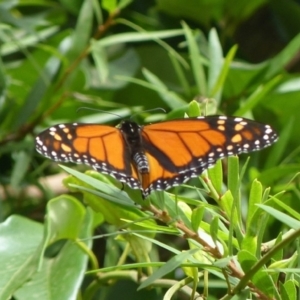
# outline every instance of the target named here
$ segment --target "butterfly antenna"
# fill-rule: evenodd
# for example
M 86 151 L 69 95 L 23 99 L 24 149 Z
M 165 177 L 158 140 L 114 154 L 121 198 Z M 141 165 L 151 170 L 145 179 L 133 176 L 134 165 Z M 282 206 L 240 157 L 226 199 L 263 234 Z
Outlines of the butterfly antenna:
M 135 117 L 135 116 L 142 113 L 155 111 L 159 111 L 159 110 L 164 112 L 165 114 L 166 112 L 166 110 L 160 107 L 156 108 L 150 109 L 135 113 L 129 118 L 131 119 Z
M 101 112 L 116 116 L 117 117 L 121 119 L 122 117 L 119 115 L 109 111 L 106 111 L 99 109 L 88 107 L 80 107 L 76 110 L 77 114 L 80 110 L 84 109 L 89 110 L 100 112 Z

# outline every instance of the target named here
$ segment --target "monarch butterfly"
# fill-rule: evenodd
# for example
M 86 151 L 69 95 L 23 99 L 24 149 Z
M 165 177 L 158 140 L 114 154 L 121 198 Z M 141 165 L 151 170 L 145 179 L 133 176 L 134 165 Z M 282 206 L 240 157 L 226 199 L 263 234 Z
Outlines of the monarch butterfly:
M 271 127 L 245 118 L 220 116 L 201 117 L 172 120 L 141 126 L 132 121 L 123 121 L 116 127 L 94 124 L 61 124 L 51 127 L 39 134 L 36 138 L 36 148 L 39 153 L 55 161 L 80 163 L 90 165 L 96 170 L 110 175 L 134 189 L 140 189 L 144 198 L 148 196 L 153 190 L 164 190 L 182 183 L 193 177 L 199 175 L 206 169 L 214 165 L 217 160 L 224 157 L 238 154 L 242 152 L 251 152 L 269 146 L 277 140 L 277 134 Z

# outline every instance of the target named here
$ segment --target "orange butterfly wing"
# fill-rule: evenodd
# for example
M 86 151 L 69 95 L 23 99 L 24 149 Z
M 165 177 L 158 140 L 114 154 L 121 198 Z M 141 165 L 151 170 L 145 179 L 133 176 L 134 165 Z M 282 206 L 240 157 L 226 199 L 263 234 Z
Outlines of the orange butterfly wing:
M 196 177 L 206 169 L 212 166 L 220 158 L 261 149 L 270 145 L 277 140 L 277 136 L 270 126 L 246 119 L 221 116 L 204 117 L 175 120 L 152 124 L 142 127 L 131 121 L 122 122 L 118 128 L 108 126 L 92 124 L 62 124 L 51 127 L 37 136 L 36 141 L 36 149 L 43 155 L 55 161 L 81 163 L 91 165 L 94 169 L 110 175 L 136 189 L 141 189 L 145 198 L 154 190 L 163 190 L 182 183 L 192 177 Z
M 142 175 L 142 186 L 146 195 L 153 190 L 163 190 L 182 183 L 192 177 L 196 177 L 206 169 L 214 165 L 217 160 L 223 157 L 261 149 L 268 146 L 277 139 L 277 135 L 269 126 L 250 120 L 239 118 L 220 116 L 203 117 L 184 119 L 163 122 L 144 126 L 142 132 L 143 144 L 150 167 L 150 173 Z
M 55 161 L 68 162 L 91 165 L 96 170 L 110 175 L 134 188 L 140 188 L 140 184 L 136 170 L 132 165 L 130 155 L 125 146 L 125 142 L 119 129 L 114 127 L 94 124 L 62 124 L 51 127 L 38 135 L 36 139 L 36 148 L 39 153 Z

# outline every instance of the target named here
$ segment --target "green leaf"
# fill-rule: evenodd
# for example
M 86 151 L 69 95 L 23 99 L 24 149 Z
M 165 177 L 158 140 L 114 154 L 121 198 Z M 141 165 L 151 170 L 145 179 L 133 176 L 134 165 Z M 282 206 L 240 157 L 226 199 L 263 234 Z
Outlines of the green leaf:
M 78 287 L 82 282 L 84 274 L 86 270 L 88 257 L 77 244 L 69 240 L 65 244 L 56 256 L 49 258 L 44 258 L 43 260 L 42 269 L 32 277 L 31 281 L 27 283 L 19 290 L 14 294 L 18 297 L 23 297 L 29 299 L 75 299 L 78 292 Z M 87 214 L 85 219 L 81 227 L 80 238 L 90 238 L 91 231 L 92 219 L 91 214 Z M 85 247 L 91 247 L 91 240 L 89 240 L 84 243 L 82 242 Z M 36 298 L 32 298 L 34 294 Z
M 202 61 L 201 55 L 198 48 L 195 37 L 192 31 L 189 27 L 185 22 L 182 22 L 182 24 L 187 42 L 189 50 L 190 58 L 193 72 L 194 78 L 196 82 L 197 90 L 198 94 L 202 95 L 207 96 L 207 88 L 204 69 Z
M 263 269 L 260 269 L 259 271 L 252 275 L 251 281 L 260 289 L 269 296 L 272 297 L 274 296 L 274 292 L 275 288 L 274 283 L 272 279 L 268 273 L 263 271 Z M 249 272 L 258 261 L 256 257 L 249 252 L 245 250 L 241 250 L 238 254 L 238 260 L 242 268 L 245 273 Z
M 253 223 L 257 224 L 258 225 L 257 221 L 259 221 L 253 219 L 255 215 L 259 209 L 257 206 L 257 204 L 261 204 L 262 202 L 262 192 L 263 192 L 261 183 L 259 181 L 255 180 L 254 180 L 251 187 L 250 192 L 249 200 L 248 205 L 248 213 L 246 223 L 246 227 L 249 228 L 253 225 Z M 255 229 L 254 232 L 256 231 Z
M 291 137 L 292 128 L 295 126 L 295 120 L 292 116 L 287 123 L 284 126 L 280 133 L 279 138 L 275 145 L 273 145 L 265 163 L 265 168 L 268 169 L 279 165 L 280 161 L 284 155 L 284 152 L 286 148 Z
M 116 9 L 117 5 L 117 0 L 103 0 L 101 1 L 103 9 L 107 10 L 110 13 L 114 11 Z
M 143 74 L 147 80 L 147 81 L 151 83 L 153 87 L 159 94 L 162 99 L 168 106 L 169 107 L 173 109 L 179 108 L 186 103 L 182 98 L 175 93 L 168 90 L 168 89 L 162 81 L 156 76 L 148 70 L 147 69 L 143 69 Z
M 197 232 L 200 226 L 201 221 L 202 221 L 205 210 L 205 208 L 204 206 L 200 206 L 194 209 L 193 208 L 191 219 L 191 224 L 194 231 Z
M 220 96 L 222 91 L 230 69 L 230 66 L 232 62 L 237 50 L 237 46 L 233 46 L 228 53 L 225 58 L 225 60 L 223 63 L 222 69 L 219 72 L 218 77 L 211 88 L 210 92 L 210 96 L 213 97 L 218 100 L 217 103 L 220 104 L 220 100 L 221 100 Z
M 98 75 L 100 79 L 101 82 L 106 82 L 109 74 L 109 69 L 107 57 L 105 49 L 98 43 L 92 40 L 91 45 L 91 53 L 93 58 L 95 62 L 96 67 L 98 71 Z
M 249 289 L 244 289 L 246 290 L 243 290 L 237 294 L 235 294 L 232 298 L 231 296 L 231 300 L 248 300 L 249 298 L 250 293 Z
M 267 69 L 267 73 L 265 75 L 266 78 L 271 78 L 282 71 L 282 70 L 286 65 L 294 56 L 298 52 L 300 45 L 300 34 L 297 34 L 287 45 L 282 51 L 269 61 Z
M 109 36 L 97 41 L 101 47 L 105 47 L 117 44 L 133 42 L 140 42 L 144 41 L 155 40 L 159 38 L 161 39 L 174 37 L 180 35 L 184 33 L 182 29 L 177 29 L 175 30 L 158 31 L 148 32 L 136 32 L 124 33 L 116 34 Z
M 296 300 L 297 298 L 297 289 L 293 280 L 287 280 L 286 282 L 282 283 L 280 283 L 280 288 L 282 299 L 283 300 Z
M 222 193 L 223 180 L 223 176 L 222 161 L 219 159 L 212 168 L 210 168 L 207 170 L 208 176 L 211 181 L 214 188 L 218 194 L 219 195 L 223 194 Z
M 217 89 L 213 88 L 216 84 L 221 72 L 223 65 L 224 61 L 223 52 L 217 33 L 217 32 L 214 28 L 212 29 L 211 29 L 209 33 L 208 44 L 209 57 L 208 82 L 208 87 L 209 91 L 208 96 L 213 97 L 218 100 L 218 104 L 219 103 L 221 92 L 221 86 L 219 85 Z M 218 95 L 215 94 L 218 92 Z
M 234 113 L 234 115 L 241 116 L 245 115 L 247 113 L 257 106 L 260 101 L 273 89 L 280 82 L 281 78 L 281 76 L 277 76 L 263 85 L 261 85 L 244 101 L 242 106 L 237 110 Z
M 31 156 L 27 152 L 23 151 L 19 151 L 14 153 L 15 165 L 14 165 L 12 174 L 11 179 L 11 184 L 14 189 L 17 189 L 20 185 L 25 176 L 28 171 L 31 160 Z
M 0 278 L 0 299 L 8 299 L 26 282 L 31 279 L 34 273 L 37 272 L 39 259 L 39 253 L 38 248 L 42 240 L 43 234 L 43 227 L 40 223 L 32 221 L 23 217 L 14 215 L 9 217 L 6 221 L 0 224 L 0 263 L 2 271 Z
M 47 217 L 45 225 L 47 229 L 47 234 L 49 237 L 49 243 L 63 239 L 68 239 L 73 240 L 77 239 L 82 228 L 85 217 L 86 211 L 82 204 L 75 198 L 67 195 L 63 195 L 49 201 L 47 208 Z
M 240 184 L 239 165 L 239 160 L 238 156 L 230 156 L 232 157 L 228 157 L 228 189 L 231 191 L 232 195 L 233 196 L 236 203 L 237 209 L 240 210 L 240 193 L 239 188 Z
M 72 34 L 72 46 L 69 51 L 67 55 L 70 60 L 71 61 L 75 60 L 80 54 L 82 52 L 88 47 L 91 35 L 92 28 L 93 22 L 93 6 L 92 2 L 88 0 L 84 0 L 81 7 L 74 32 Z
M 215 216 L 212 221 L 210 227 L 210 232 L 212 239 L 215 242 L 213 243 L 217 243 L 218 239 L 219 223 L 219 217 Z
M 192 249 L 185 252 L 179 254 L 173 257 L 160 268 L 150 276 L 139 286 L 138 290 L 140 290 L 147 287 L 153 283 L 155 281 L 161 278 L 174 270 L 187 260 L 195 253 L 200 250 L 198 249 Z
M 297 220 L 277 210 L 272 207 L 266 205 L 258 204 L 258 206 L 277 219 L 291 228 L 298 230 L 300 229 L 300 221 Z
M 198 102 L 194 100 L 193 100 L 189 103 L 188 108 L 188 116 L 191 117 L 196 117 L 201 116 L 201 112 L 200 107 Z
M 248 213 L 246 223 L 246 233 L 242 243 L 242 249 L 245 249 L 254 255 L 256 255 L 257 247 L 257 240 L 260 230 L 264 228 L 261 224 L 262 216 L 264 213 L 256 206 L 262 202 L 262 186 L 260 182 L 254 180 L 251 187 L 249 200 Z

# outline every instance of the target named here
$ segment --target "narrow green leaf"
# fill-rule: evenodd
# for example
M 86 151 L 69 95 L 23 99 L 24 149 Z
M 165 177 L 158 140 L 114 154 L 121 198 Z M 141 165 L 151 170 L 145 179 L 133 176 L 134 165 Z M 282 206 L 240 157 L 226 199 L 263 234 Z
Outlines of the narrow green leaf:
M 178 59 L 176 56 L 169 52 L 168 55 L 172 64 L 176 74 L 179 81 L 180 86 L 183 88 L 184 92 L 185 95 L 188 96 L 191 94 L 191 90 L 190 85 L 182 68 L 181 64 L 180 64 Z
M 234 200 L 232 195 L 230 191 L 229 190 L 225 192 L 221 198 L 219 204 L 223 210 L 224 210 L 226 215 L 231 222 L 231 224 L 235 229 L 239 226 L 237 210 L 235 205 L 234 204 Z
M 140 290 L 147 287 L 153 283 L 155 281 L 162 278 L 164 276 L 171 272 L 177 268 L 183 263 L 187 260 L 195 253 L 200 250 L 198 249 L 192 249 L 185 252 L 179 254 L 170 259 L 169 261 L 165 263 L 165 265 L 160 268 L 150 276 L 139 286 L 138 290 Z
M 109 74 L 109 69 L 107 57 L 105 49 L 98 43 L 93 40 L 91 42 L 91 54 L 95 62 L 96 67 L 100 81 L 104 84 L 107 79 Z
M 253 109 L 273 88 L 282 80 L 281 76 L 277 76 L 265 84 L 258 87 L 244 102 L 243 100 L 243 105 L 237 110 L 234 113 L 234 115 L 241 116 L 245 115 L 245 114 Z
M 123 33 L 111 35 L 97 41 L 101 46 L 101 47 L 105 47 L 117 44 L 133 42 L 141 42 L 143 41 L 154 40 L 158 38 L 162 38 L 161 39 L 174 37 L 180 35 L 184 33 L 182 29 L 178 29 L 174 30 L 159 31 L 147 32 L 139 32 Z
M 283 201 L 278 199 L 275 197 L 273 197 L 272 200 L 277 205 L 283 209 L 290 215 L 295 218 L 295 219 L 300 220 L 300 213 L 298 212 L 289 205 L 284 203 Z
M 279 73 L 281 73 L 283 68 L 284 69 L 287 63 L 290 62 L 293 57 L 298 53 L 300 46 L 300 34 L 297 34 L 287 45 L 283 50 L 272 59 L 270 61 L 269 60 L 267 73 L 265 75 L 266 78 L 271 78 Z
M 284 153 L 291 138 L 292 132 L 293 127 L 294 129 L 295 120 L 293 116 L 291 116 L 288 121 L 281 130 L 279 137 L 279 139 L 276 143 L 276 144 L 271 147 L 270 152 L 265 163 L 265 168 L 268 169 L 273 167 L 278 166 L 279 163 L 284 156 Z
M 281 222 L 285 224 L 291 228 L 298 230 L 300 229 L 300 221 L 297 220 L 277 210 L 272 207 L 266 205 L 260 204 L 258 204 L 258 206 L 277 219 Z
M 246 227 L 249 228 L 254 224 L 252 223 L 256 223 L 253 219 L 254 216 L 259 209 L 257 206 L 257 204 L 261 204 L 262 202 L 262 186 L 260 182 L 256 180 L 254 180 L 251 187 L 250 192 L 249 200 L 248 205 L 248 211 L 246 223 Z
M 103 182 L 85 174 L 79 172 L 71 168 L 65 167 L 67 166 L 60 165 L 60 167 L 70 174 L 92 187 L 103 192 L 103 196 L 108 198 L 108 197 L 114 201 L 124 203 L 122 204 L 130 205 L 134 206 L 132 201 L 119 189 L 118 188 L 111 185 L 106 184 Z
M 143 74 L 150 83 L 152 83 L 153 87 L 157 91 L 164 102 L 172 109 L 174 109 L 182 107 L 182 105 L 186 104 L 186 102 L 174 92 L 168 90 L 168 89 L 162 81 L 155 75 L 148 70 L 147 69 L 143 69 Z
M 219 77 L 220 77 L 221 71 L 223 67 L 224 58 L 223 57 L 223 52 L 217 33 L 215 29 L 214 28 L 209 32 L 208 45 L 209 57 L 208 80 L 208 94 L 207 96 L 214 98 L 217 102 L 219 105 L 222 89 L 222 85 L 218 84 L 218 87 L 216 87 L 217 82 Z
M 240 210 L 240 194 L 239 187 L 240 183 L 239 168 L 239 160 L 238 156 L 230 156 L 232 157 L 228 157 L 228 184 L 227 182 L 228 188 L 231 192 L 233 197 L 236 202 L 237 209 Z
M 68 54 L 70 61 L 72 61 L 88 46 L 91 35 L 93 20 L 94 13 L 93 12 L 93 6 L 92 1 L 88 0 L 84 0 L 81 7 L 75 28 L 74 32 L 72 34 L 72 46 Z
M 191 223 L 192 229 L 196 232 L 197 232 L 200 226 L 201 221 L 202 221 L 205 210 L 205 208 L 204 206 L 200 206 L 194 209 L 193 208 L 191 219 Z
M 211 181 L 213 186 L 218 194 L 219 195 L 223 194 L 222 193 L 223 179 L 223 175 L 222 162 L 221 160 L 217 160 L 216 164 L 211 168 L 210 167 L 207 171 L 209 178 Z
M 121 10 L 126 7 L 134 1 L 132 0 L 120 0 L 120 1 L 118 5 L 118 9 Z
M 221 98 L 220 96 L 230 68 L 230 66 L 233 60 L 237 50 L 237 46 L 236 45 L 231 48 L 226 56 L 221 69 L 218 75 L 219 75 L 214 84 L 211 88 L 209 95 L 217 100 L 218 106 L 220 103 Z
M 50 37 L 55 35 L 55 34 L 59 32 L 60 28 L 60 26 L 54 26 L 50 27 L 45 28 L 47 29 L 40 30 L 39 29 L 38 34 L 34 33 L 20 37 L 17 39 L 10 41 L 12 42 L 7 42 L 2 45 L 1 44 L 0 52 L 2 56 L 10 55 L 23 49 L 28 47 L 37 45 L 40 41 L 46 40 Z M 10 37 L 14 35 L 10 34 Z
M 207 96 L 207 88 L 206 83 L 205 74 L 202 62 L 201 61 L 201 55 L 193 33 L 189 26 L 184 22 L 182 22 L 182 24 L 186 38 L 189 49 L 189 51 L 191 62 L 193 72 L 196 83 L 198 94 L 205 96 Z
M 217 243 L 218 239 L 219 223 L 219 218 L 220 217 L 216 216 L 212 219 L 210 227 L 210 232 L 212 239 L 215 242 L 213 243 Z
M 262 199 L 262 187 L 261 183 L 256 180 L 254 180 L 251 187 L 248 208 L 248 213 L 246 223 L 246 233 L 242 243 L 242 248 L 248 251 L 254 255 L 256 255 L 257 249 L 257 240 L 259 232 L 263 227 L 261 227 L 261 221 L 264 213 L 258 208 L 256 204 L 261 203 Z
M 31 159 L 31 155 L 28 153 L 24 151 L 19 151 L 14 153 L 14 157 L 15 163 L 13 167 L 11 179 L 11 182 L 12 188 L 16 189 L 20 186 L 21 182 L 28 171 L 30 165 Z

